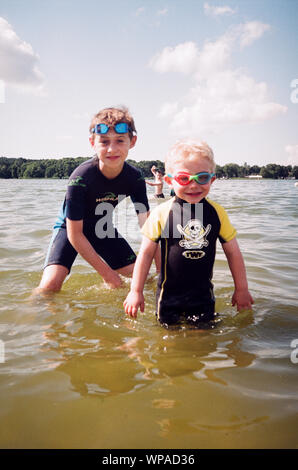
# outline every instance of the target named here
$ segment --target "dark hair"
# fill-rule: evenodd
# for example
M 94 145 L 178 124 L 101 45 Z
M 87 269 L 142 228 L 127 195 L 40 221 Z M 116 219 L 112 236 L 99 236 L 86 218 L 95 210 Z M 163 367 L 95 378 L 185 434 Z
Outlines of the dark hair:
M 131 115 L 127 107 L 123 106 L 119 107 L 115 107 L 105 108 L 97 113 L 92 119 L 89 129 L 90 133 L 92 133 L 92 129 L 94 128 L 96 124 L 103 123 L 107 124 L 112 126 L 120 122 L 126 122 L 132 130 L 129 133 L 130 139 L 136 131 L 134 120 Z

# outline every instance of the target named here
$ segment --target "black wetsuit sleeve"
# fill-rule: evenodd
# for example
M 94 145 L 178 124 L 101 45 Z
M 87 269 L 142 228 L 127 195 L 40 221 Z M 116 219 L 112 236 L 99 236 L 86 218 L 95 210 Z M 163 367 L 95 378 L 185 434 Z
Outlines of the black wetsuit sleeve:
M 85 213 L 86 203 L 87 183 L 82 176 L 75 176 L 75 175 L 70 178 L 67 189 L 66 196 L 66 217 L 72 220 L 83 220 Z
M 136 181 L 132 182 L 133 186 L 133 190 L 130 196 L 133 203 L 135 207 L 136 212 L 139 213 L 144 213 L 149 211 L 149 206 L 146 188 L 146 185 L 143 177 L 140 175 L 138 179 Z

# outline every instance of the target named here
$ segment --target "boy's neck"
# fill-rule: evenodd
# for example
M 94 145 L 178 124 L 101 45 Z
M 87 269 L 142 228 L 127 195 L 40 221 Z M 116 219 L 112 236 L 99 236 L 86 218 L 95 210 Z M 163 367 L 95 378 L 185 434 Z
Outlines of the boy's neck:
M 121 166 L 114 169 L 114 168 L 107 167 L 106 165 L 102 164 L 102 163 L 99 159 L 99 169 L 104 176 L 108 179 L 113 179 L 117 177 L 122 171 L 124 166 L 124 162 Z
M 175 199 L 178 203 L 182 205 L 184 204 L 188 204 L 192 206 L 196 206 L 194 205 L 202 203 L 207 199 L 205 197 L 203 198 L 199 201 L 194 203 L 190 202 L 187 201 L 181 198 L 179 198 L 176 194 Z

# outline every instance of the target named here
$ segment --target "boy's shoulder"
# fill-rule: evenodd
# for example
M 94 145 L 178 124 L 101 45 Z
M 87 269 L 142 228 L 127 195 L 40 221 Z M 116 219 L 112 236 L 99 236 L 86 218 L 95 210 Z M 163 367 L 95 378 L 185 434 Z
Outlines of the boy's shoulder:
M 149 218 L 157 220 L 157 219 L 166 220 L 170 212 L 174 202 L 175 202 L 175 196 L 163 202 L 158 202 L 158 205 L 152 209 L 150 209 L 150 214 Z
M 158 199 L 157 202 L 158 204 L 152 211 L 162 212 L 168 208 L 170 209 L 175 201 L 175 196 L 173 196 L 168 199 L 164 200 L 162 199 Z
M 168 209 L 170 209 L 176 201 L 178 206 L 179 205 L 179 201 L 178 199 L 177 201 L 175 196 L 174 196 L 169 199 L 165 201 L 159 203 L 152 211 L 159 212 L 163 212 Z M 212 206 L 217 212 L 221 212 L 226 210 L 225 209 L 222 205 L 215 201 L 208 198 L 206 198 L 202 201 L 204 205 L 205 204 Z
M 87 174 L 88 172 L 92 172 L 96 171 L 98 167 L 98 164 L 95 156 L 83 162 L 74 169 L 70 176 L 70 179 L 76 176 L 81 176 Z
M 141 230 L 142 234 L 151 240 L 157 242 L 161 236 L 162 233 L 167 223 L 170 211 L 175 200 L 175 197 L 172 198 L 164 202 L 160 203 L 150 211 L 150 215 L 145 222 Z
M 123 170 L 123 174 L 126 176 L 130 176 L 135 179 L 140 180 L 145 180 L 141 171 L 137 168 L 133 166 L 133 164 L 126 162 L 124 162 Z
M 86 189 L 90 184 L 92 185 L 98 174 L 98 165 L 95 157 L 94 157 L 84 162 L 77 166 L 71 174 L 68 181 L 68 190 L 74 189 L 71 187 L 78 187 L 82 189 Z
M 208 203 L 215 208 L 224 209 L 222 205 L 216 201 L 213 201 L 215 200 L 208 198 L 210 197 L 206 197 L 205 200 L 206 203 Z

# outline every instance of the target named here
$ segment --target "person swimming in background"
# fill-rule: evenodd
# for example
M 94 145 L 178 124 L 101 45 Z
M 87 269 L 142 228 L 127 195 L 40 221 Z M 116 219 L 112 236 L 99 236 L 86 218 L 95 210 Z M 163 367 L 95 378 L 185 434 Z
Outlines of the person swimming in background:
M 146 180 L 145 179 L 146 184 L 150 185 L 155 187 L 155 192 L 154 197 L 158 199 L 160 198 L 164 198 L 165 197 L 163 193 L 163 173 L 159 168 L 158 170 L 154 164 L 151 168 L 151 171 L 155 178 L 155 181 L 153 182 Z

